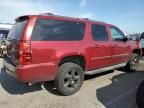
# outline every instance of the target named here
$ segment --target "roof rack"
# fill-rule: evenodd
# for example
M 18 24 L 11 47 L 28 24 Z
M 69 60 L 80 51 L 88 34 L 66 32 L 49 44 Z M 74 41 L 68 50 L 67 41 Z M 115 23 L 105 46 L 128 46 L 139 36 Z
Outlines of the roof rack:
M 41 15 L 55 15 L 52 13 L 40 13 L 42 14 L 38 14 Z
M 88 18 L 79 18 L 79 19 L 92 21 L 93 22 L 95 22 L 106 23 L 102 21 L 92 20 Z
M 81 18 L 85 20 L 91 20 L 88 18 Z
M 94 20 L 90 20 L 90 21 L 95 22 L 96 22 L 107 24 L 105 22 L 101 21 Z
M 105 22 L 100 21 L 92 20 L 88 18 L 82 18 L 70 17 L 66 16 L 56 15 L 52 13 L 42 13 L 38 15 L 46 15 L 50 16 L 48 15 L 53 16 L 53 15 L 56 16 L 65 18 L 69 18 L 82 20 L 86 20 L 94 22 L 98 22 L 106 24 L 105 23 Z

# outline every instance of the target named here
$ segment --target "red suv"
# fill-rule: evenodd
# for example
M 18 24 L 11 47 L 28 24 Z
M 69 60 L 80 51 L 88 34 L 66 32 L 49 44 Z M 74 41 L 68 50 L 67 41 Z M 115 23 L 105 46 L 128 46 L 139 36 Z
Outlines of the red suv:
M 84 78 L 85 74 L 91 75 L 109 70 L 118 68 L 123 67 L 130 72 L 135 71 L 141 55 L 141 51 L 139 47 L 139 42 L 135 41 L 128 41 L 124 34 L 120 29 L 113 25 L 87 19 L 73 18 L 48 14 L 41 14 L 39 15 L 34 15 L 22 16 L 17 18 L 15 23 L 10 31 L 6 40 L 6 44 L 7 52 L 4 59 L 4 67 L 6 71 L 10 74 L 14 76 L 21 81 L 27 83 L 31 83 L 45 81 L 49 81 L 54 80 L 57 89 L 64 95 L 70 95 L 78 91 L 82 85 Z

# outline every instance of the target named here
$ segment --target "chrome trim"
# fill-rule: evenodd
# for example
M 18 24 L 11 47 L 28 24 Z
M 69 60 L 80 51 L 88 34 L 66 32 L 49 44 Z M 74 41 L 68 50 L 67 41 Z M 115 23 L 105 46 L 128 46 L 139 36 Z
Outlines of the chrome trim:
M 112 58 L 119 57 L 128 56 L 129 54 L 130 53 L 125 53 L 125 54 L 113 55 L 112 54 Z
M 90 59 L 93 60 L 106 59 L 111 58 L 111 56 L 105 56 L 101 57 L 96 57 Z
M 105 72 L 107 71 L 116 69 L 122 67 L 126 66 L 127 63 L 121 63 L 123 64 L 114 65 L 109 67 L 105 67 L 103 68 L 90 71 L 86 71 L 85 74 L 87 75 L 91 75 L 100 73 Z

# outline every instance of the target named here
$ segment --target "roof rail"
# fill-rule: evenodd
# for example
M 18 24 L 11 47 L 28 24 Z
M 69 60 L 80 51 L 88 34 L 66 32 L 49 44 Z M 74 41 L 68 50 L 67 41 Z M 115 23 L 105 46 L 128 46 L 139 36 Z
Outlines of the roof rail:
M 86 20 L 94 22 L 106 23 L 101 21 L 92 20 L 88 18 L 82 18 L 70 17 L 66 16 L 56 15 L 52 13 L 42 13 L 38 15 L 45 15 L 56 16 L 66 18 L 71 18 L 75 19 Z
M 41 13 L 38 15 L 55 15 L 52 13 Z
M 78 18 L 77 19 L 85 20 L 89 20 L 91 19 L 85 18 Z

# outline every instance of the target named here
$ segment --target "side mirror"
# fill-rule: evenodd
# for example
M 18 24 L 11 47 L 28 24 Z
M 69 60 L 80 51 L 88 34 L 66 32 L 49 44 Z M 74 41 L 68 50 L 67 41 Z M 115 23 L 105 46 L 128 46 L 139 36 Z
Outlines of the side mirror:
M 128 39 L 128 37 L 126 36 L 124 36 L 123 40 L 125 43 Z

